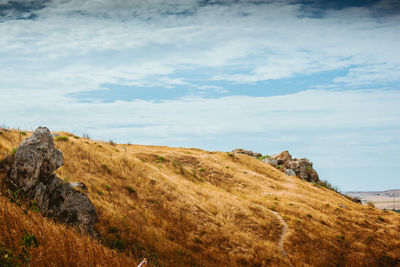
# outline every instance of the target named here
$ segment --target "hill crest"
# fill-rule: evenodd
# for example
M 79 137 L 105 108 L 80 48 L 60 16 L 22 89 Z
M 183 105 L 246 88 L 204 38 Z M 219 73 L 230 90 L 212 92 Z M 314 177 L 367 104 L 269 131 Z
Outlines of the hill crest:
M 360 266 L 382 264 L 390 265 L 399 263 L 400 247 L 400 219 L 398 214 L 360 205 L 333 191 L 293 176 L 289 176 L 272 166 L 247 155 L 205 151 L 200 149 L 118 144 L 92 140 L 65 133 L 57 133 L 56 142 L 57 148 L 64 153 L 65 165 L 55 173 L 66 182 L 83 182 L 88 188 L 88 195 L 98 210 L 99 220 L 95 227 L 103 244 L 125 253 L 129 257 L 136 259 L 147 257 L 151 265 L 176 266 L 283 266 L 292 264 L 296 266 L 318 266 L 343 265 Z M 30 134 L 14 130 L 0 133 L 0 151 L 1 159 Z M 280 221 L 276 214 L 280 216 L 288 228 Z

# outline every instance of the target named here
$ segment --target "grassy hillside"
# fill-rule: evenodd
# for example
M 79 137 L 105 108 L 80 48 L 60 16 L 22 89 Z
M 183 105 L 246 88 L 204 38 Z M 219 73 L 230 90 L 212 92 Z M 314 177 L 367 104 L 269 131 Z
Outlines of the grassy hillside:
M 334 191 L 306 182 L 294 176 L 287 176 L 275 168 L 249 156 L 217 152 L 210 152 L 197 149 L 115 144 L 111 142 L 100 142 L 78 137 L 65 133 L 57 133 L 68 138 L 57 138 L 56 145 L 64 153 L 65 165 L 57 171 L 57 175 L 67 182 L 81 181 L 89 187 L 88 195 L 98 210 L 99 218 L 96 228 L 102 243 L 123 253 L 115 257 L 109 257 L 116 252 L 107 250 L 95 242 L 35 214 L 35 220 L 48 226 L 37 228 L 36 234 L 41 236 L 41 246 L 32 250 L 37 251 L 36 257 L 50 251 L 56 255 L 65 249 L 71 257 L 79 258 L 87 247 L 93 247 L 92 257 L 104 259 L 102 266 L 118 265 L 111 263 L 111 259 L 121 265 L 130 258 L 137 260 L 147 256 L 152 266 L 286 266 L 292 265 L 299 266 L 396 266 L 400 260 L 400 215 L 390 211 L 384 211 L 354 203 Z M 26 216 L 14 210 L 14 218 L 8 215 L 15 204 L 8 204 L 0 218 L 1 223 L 8 217 L 9 224 L 0 223 L 1 241 L 7 246 L 17 247 L 19 240 L 14 239 L 21 235 L 21 229 L 32 224 Z M 29 133 L 12 130 L 0 133 L 0 160 L 14 149 Z M 63 240 L 64 248 L 52 245 L 54 239 Z M 20 230 L 13 236 L 13 228 Z M 286 223 L 287 231 L 282 234 Z M 278 246 L 281 242 L 283 250 Z

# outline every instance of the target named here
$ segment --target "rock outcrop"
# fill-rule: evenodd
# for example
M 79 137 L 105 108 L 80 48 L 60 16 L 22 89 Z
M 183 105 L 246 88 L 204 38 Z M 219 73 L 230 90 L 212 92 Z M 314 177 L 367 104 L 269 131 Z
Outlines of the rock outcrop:
M 299 177 L 304 180 L 311 182 L 319 182 L 319 178 L 318 174 L 313 167 L 313 164 L 309 160 L 304 158 L 300 159 L 293 158 L 287 150 L 282 152 L 271 156 L 271 158 L 266 158 L 264 162 L 275 166 L 279 165 L 283 166 L 283 170 L 286 174 L 291 175 L 295 175 Z
M 292 161 L 292 157 L 288 151 L 284 151 L 278 154 L 275 154 L 270 157 L 275 160 L 276 160 L 278 165 L 283 165 L 288 162 Z
M 243 154 L 253 157 L 258 158 L 262 157 L 262 154 L 261 153 L 257 153 L 250 150 L 239 149 L 235 149 L 230 153 L 235 154 Z
M 17 149 L 15 155 L 9 157 L 3 168 L 7 173 L 7 178 L 12 185 L 17 189 L 21 189 L 24 193 L 31 201 L 35 201 L 42 214 L 77 227 L 82 232 L 94 234 L 93 225 L 97 218 L 97 212 L 91 201 L 81 192 L 75 190 L 70 184 L 66 184 L 54 174 L 55 170 L 64 164 L 62 152 L 55 148 L 54 141 L 49 129 L 45 127 L 40 127 L 35 130 L 32 136 L 24 140 Z

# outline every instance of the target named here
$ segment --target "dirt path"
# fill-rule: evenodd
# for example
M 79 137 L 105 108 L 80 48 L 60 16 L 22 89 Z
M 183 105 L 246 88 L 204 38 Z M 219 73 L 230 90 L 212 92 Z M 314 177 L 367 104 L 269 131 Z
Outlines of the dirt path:
M 289 264 L 289 265 L 293 267 L 293 265 L 288 257 L 283 245 L 284 240 L 287 233 L 288 226 L 278 212 L 270 210 L 274 215 L 280 222 L 282 225 L 282 232 L 278 243 L 282 256 L 286 259 Z

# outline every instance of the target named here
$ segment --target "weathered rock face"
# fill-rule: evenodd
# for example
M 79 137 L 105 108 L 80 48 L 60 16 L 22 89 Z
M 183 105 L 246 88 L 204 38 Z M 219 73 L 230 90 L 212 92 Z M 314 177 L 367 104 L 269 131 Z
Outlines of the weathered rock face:
M 292 161 L 292 157 L 288 151 L 287 151 L 280 152 L 282 153 L 272 155 L 271 158 L 276 160 L 278 164 L 278 165 L 282 165 L 287 162 Z
M 318 182 L 319 178 L 317 173 L 313 167 L 311 162 L 309 160 L 305 159 L 295 159 L 293 160 L 288 162 L 284 164 L 285 169 L 290 169 L 294 171 L 296 175 L 305 180 L 311 182 Z
M 17 187 L 21 188 L 28 197 L 36 202 L 42 214 L 76 226 L 83 232 L 94 234 L 93 225 L 98 216 L 95 208 L 89 199 L 82 193 L 74 189 L 70 184 L 66 184 L 54 174 L 55 170 L 64 164 L 62 152 L 56 149 L 54 145 L 54 141 L 48 128 L 42 127 L 38 127 L 32 136 L 23 141 L 18 148 L 8 173 L 8 177 Z
M 274 159 L 270 157 L 267 157 L 262 160 L 264 163 L 270 164 L 274 166 L 277 166 L 278 164 L 277 160 Z
M 49 130 L 44 127 L 39 127 L 30 138 L 25 139 L 19 146 L 16 152 L 14 163 L 11 170 L 10 177 L 20 187 L 26 192 L 30 192 L 39 182 L 43 182 L 53 174 L 55 170 L 63 165 L 64 163 L 61 151 L 57 150 L 54 145 L 54 142 Z
M 283 152 L 271 156 L 267 163 L 274 165 L 283 165 L 285 173 L 289 175 L 296 175 L 302 179 L 311 182 L 319 182 L 319 177 L 312 164 L 309 160 L 304 158 L 302 159 L 293 159 L 288 151 L 283 151 Z M 271 164 L 274 163 L 276 162 L 276 164 Z
M 261 153 L 257 153 L 249 150 L 239 149 L 234 149 L 236 150 L 232 150 L 232 154 L 243 154 L 253 157 L 257 158 L 262 157 L 262 154 Z

